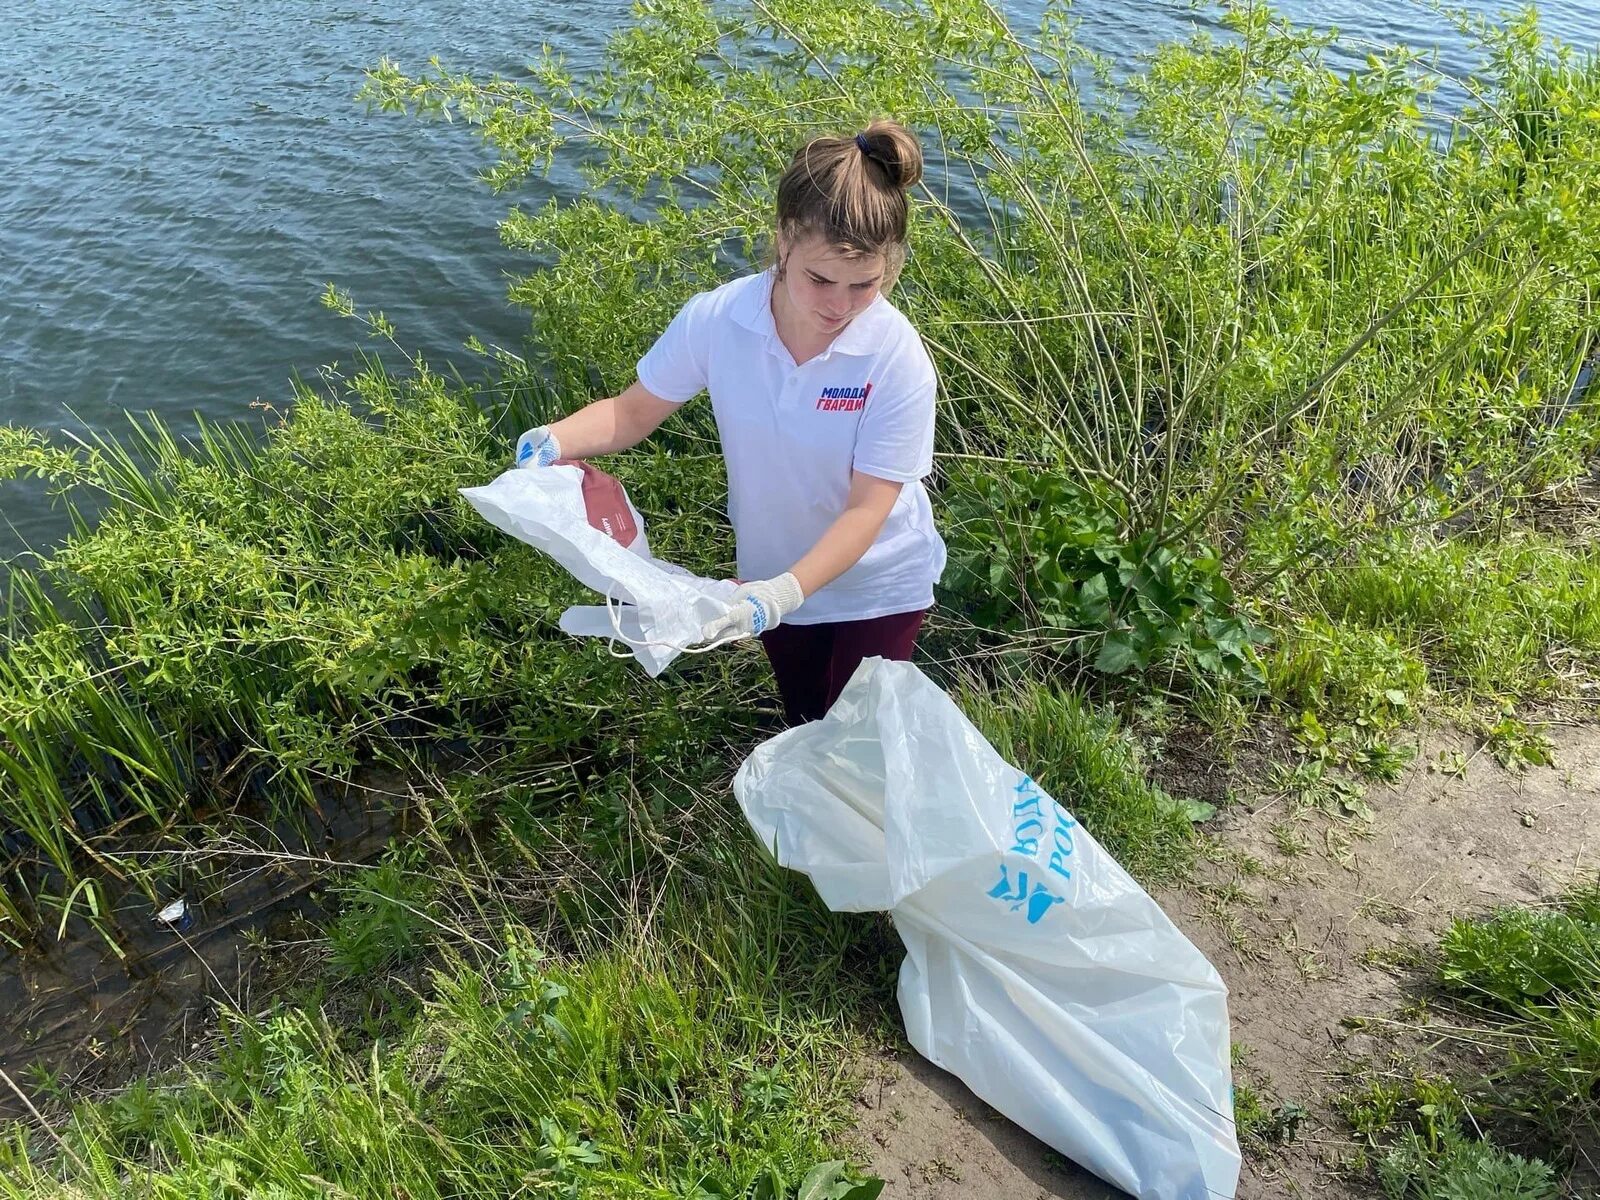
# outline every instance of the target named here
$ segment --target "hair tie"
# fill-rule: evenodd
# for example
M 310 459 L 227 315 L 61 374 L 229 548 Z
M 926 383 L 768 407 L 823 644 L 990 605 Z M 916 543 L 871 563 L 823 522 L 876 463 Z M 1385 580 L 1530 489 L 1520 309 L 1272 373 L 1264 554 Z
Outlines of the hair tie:
M 854 138 L 857 147 L 864 156 L 871 158 L 871 151 L 865 134 L 861 133 L 857 133 Z

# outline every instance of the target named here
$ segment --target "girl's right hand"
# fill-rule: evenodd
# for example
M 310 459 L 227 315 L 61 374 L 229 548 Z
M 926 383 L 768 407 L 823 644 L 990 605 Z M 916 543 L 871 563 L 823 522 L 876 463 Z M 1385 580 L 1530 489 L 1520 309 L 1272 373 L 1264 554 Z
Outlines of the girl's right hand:
M 548 426 L 540 426 L 523 433 L 517 440 L 515 453 L 514 466 L 530 468 L 548 466 L 560 457 L 560 444 Z

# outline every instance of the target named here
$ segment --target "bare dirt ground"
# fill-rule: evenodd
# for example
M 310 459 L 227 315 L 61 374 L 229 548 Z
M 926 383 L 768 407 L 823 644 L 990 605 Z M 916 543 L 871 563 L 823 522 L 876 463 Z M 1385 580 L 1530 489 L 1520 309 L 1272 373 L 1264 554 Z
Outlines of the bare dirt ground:
M 1226 810 L 1208 826 L 1215 839 L 1192 884 L 1157 895 L 1167 912 L 1217 967 L 1230 989 L 1230 1012 L 1239 1059 L 1234 1076 L 1272 1104 L 1294 1101 L 1308 1114 L 1289 1144 L 1247 1156 L 1239 1200 L 1313 1197 L 1323 1200 L 1368 1200 L 1381 1194 L 1376 1185 L 1340 1167 L 1357 1148 L 1330 1105 L 1333 1094 L 1376 1065 L 1387 1049 L 1384 1030 L 1405 1028 L 1404 1011 L 1424 981 L 1415 952 L 1434 944 L 1453 917 L 1481 914 L 1500 904 L 1551 901 L 1573 880 L 1600 870 L 1600 726 L 1568 725 L 1552 727 L 1556 766 L 1508 773 L 1465 734 L 1423 735 L 1416 759 L 1398 785 L 1370 790 L 1371 822 L 1294 809 L 1292 798 L 1267 795 Z M 889 1183 L 883 1195 L 897 1199 L 1101 1200 L 1122 1195 L 1056 1155 L 989 1109 L 955 1079 L 909 1053 L 879 1066 L 859 1098 L 861 1157 Z M 1356 1030 L 1346 1018 L 1378 1018 Z

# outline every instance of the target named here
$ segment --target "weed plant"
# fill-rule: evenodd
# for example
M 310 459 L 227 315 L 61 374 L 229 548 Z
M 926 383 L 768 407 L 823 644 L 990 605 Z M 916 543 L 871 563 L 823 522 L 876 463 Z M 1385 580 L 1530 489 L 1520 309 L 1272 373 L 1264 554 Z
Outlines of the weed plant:
M 1403 1083 L 1377 1079 L 1336 1098 L 1336 1105 L 1351 1124 L 1377 1151 L 1373 1167 L 1388 1200 L 1556 1200 L 1560 1193 L 1555 1169 L 1547 1162 L 1508 1151 L 1486 1135 L 1469 1116 L 1466 1099 L 1450 1080 L 1419 1076 Z
M 1125 542 L 1115 498 L 1075 486 L 1064 476 L 1016 468 L 951 471 L 943 497 L 950 562 L 942 587 L 948 601 L 965 610 L 979 627 L 1010 640 L 1020 634 L 1039 643 L 1056 630 L 1070 647 L 1074 634 L 1099 646 L 1091 664 L 1096 671 L 1116 675 L 1165 665 L 1260 685 L 1262 678 L 1256 647 L 1267 636 L 1239 614 L 1219 556 L 1204 546 L 1179 555 L 1147 532 Z
M 1600 886 L 1590 883 L 1573 889 L 1559 905 L 1543 909 L 1507 907 L 1482 920 L 1456 920 L 1440 941 L 1437 972 L 1448 1003 L 1427 1023 L 1431 1035 L 1473 1052 L 1485 1065 L 1481 1075 L 1460 1071 L 1448 1078 L 1417 1078 L 1405 1083 L 1376 1079 L 1344 1095 L 1338 1104 L 1356 1131 L 1380 1149 L 1376 1167 L 1387 1193 L 1396 1200 L 1431 1200 L 1449 1197 L 1557 1197 L 1557 1165 L 1594 1171 L 1593 1149 L 1600 1124 L 1596 1095 L 1600 1082 L 1600 1039 L 1596 1035 L 1600 998 Z M 1523 1157 L 1505 1146 L 1540 1157 Z
M 1445 1124 L 1432 1143 L 1414 1130 L 1407 1130 L 1378 1162 L 1378 1173 L 1389 1200 L 1557 1200 L 1559 1193 L 1554 1170 L 1546 1163 L 1499 1150 L 1489 1142 L 1465 1135 L 1455 1125 Z
M 1465 1002 L 1470 1027 L 1459 1035 L 1496 1047 L 1499 1062 L 1473 1095 L 1485 1108 L 1533 1122 L 1557 1146 L 1591 1146 L 1600 1128 L 1600 884 L 1572 891 L 1560 907 L 1547 910 L 1505 909 L 1483 922 L 1456 921 L 1441 942 L 1440 981 Z

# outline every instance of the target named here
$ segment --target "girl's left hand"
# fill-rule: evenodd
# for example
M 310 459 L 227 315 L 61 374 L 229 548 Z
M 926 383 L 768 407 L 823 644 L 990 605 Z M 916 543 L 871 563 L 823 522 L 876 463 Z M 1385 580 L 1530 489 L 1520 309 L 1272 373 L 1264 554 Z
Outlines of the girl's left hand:
M 707 642 L 738 639 L 760 634 L 778 626 L 784 617 L 795 611 L 803 602 L 804 596 L 797 580 L 791 572 L 769 580 L 763 580 L 741 585 L 732 595 L 730 612 L 706 624 L 701 629 L 701 638 Z

